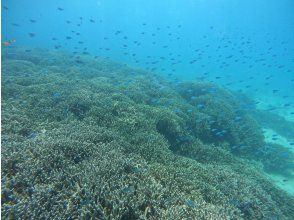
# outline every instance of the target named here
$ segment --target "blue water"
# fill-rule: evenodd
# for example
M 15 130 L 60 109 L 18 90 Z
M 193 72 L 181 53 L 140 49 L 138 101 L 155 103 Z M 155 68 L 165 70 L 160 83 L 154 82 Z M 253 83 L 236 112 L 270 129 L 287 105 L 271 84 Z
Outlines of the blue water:
M 205 77 L 220 84 L 251 91 L 257 90 L 271 95 L 272 89 L 279 89 L 281 96 L 293 91 L 294 57 L 294 3 L 290 0 L 274 0 L 264 1 L 260 0 L 238 1 L 223 0 L 205 1 L 143 1 L 133 0 L 117 1 L 113 0 L 103 1 L 52 1 L 48 2 L 36 1 L 18 1 L 12 0 L 1 3 L 9 9 L 3 11 L 2 20 L 2 40 L 16 39 L 15 45 L 22 46 L 54 48 L 54 46 L 61 46 L 60 50 L 83 52 L 85 47 L 90 54 L 108 57 L 113 60 L 120 61 L 136 67 L 146 68 L 166 75 L 171 74 L 175 77 L 182 79 L 194 79 L 198 77 Z M 30 37 L 28 33 L 34 33 L 35 37 Z M 266 76 L 270 76 L 270 80 L 264 81 Z M 270 86 L 265 86 L 264 82 L 269 82 Z M 13 26 L 12 23 L 19 24 L 19 27 Z M 67 35 L 73 39 L 67 40 Z M 52 38 L 59 39 L 54 42 Z M 58 7 L 65 9 L 60 11 Z M 30 18 L 36 22 L 30 22 Z M 116 34 L 117 30 L 122 32 Z M 94 23 L 89 20 L 94 19 Z
M 132 68 L 144 69 L 172 83 L 173 89 L 183 81 L 198 81 L 209 82 L 231 91 L 247 95 L 255 104 L 254 109 L 249 112 L 255 117 L 264 133 L 265 143 L 278 144 L 288 151 L 278 154 L 291 164 L 284 167 L 290 170 L 288 176 L 282 173 L 268 172 L 269 176 L 277 186 L 290 194 L 294 195 L 293 161 L 288 161 L 294 151 L 294 134 L 291 133 L 294 128 L 294 0 L 213 0 L 209 1 L 201 0 L 76 0 L 52 0 L 48 1 L 32 0 L 21 1 L 17 0 L 2 0 L 2 32 L 1 36 L 2 48 L 23 48 L 28 57 L 34 48 L 49 49 L 49 51 L 64 52 L 79 60 L 81 55 L 91 58 L 103 58 L 125 64 Z M 61 89 L 48 92 L 57 103 L 64 99 L 64 91 Z M 41 135 L 45 135 L 47 131 L 42 129 L 41 131 L 34 131 L 28 135 L 29 142 Z M 232 203 L 246 215 L 246 202 L 241 205 L 234 199 Z M 266 145 L 256 151 L 254 157 L 264 150 L 266 159 L 268 148 L 276 152 Z M 190 208 L 197 208 L 196 203 L 189 199 L 185 203 Z M 175 107 L 172 112 L 180 115 L 182 110 Z M 258 109 L 270 114 L 263 118 Z M 132 188 L 128 187 L 123 191 L 132 192 Z M 205 105 L 198 104 L 199 109 L 205 108 Z M 160 97 L 153 102 L 160 103 Z M 13 70 L 14 65 L 8 62 L 7 66 L 11 65 Z M 113 87 L 121 82 L 120 78 Z M 242 118 L 238 115 L 235 122 Z M 193 113 L 192 109 L 188 109 L 188 113 Z M 234 155 L 239 158 L 243 155 Z M 8 74 L 5 79 L 10 79 Z M 7 88 L 12 85 L 7 84 Z

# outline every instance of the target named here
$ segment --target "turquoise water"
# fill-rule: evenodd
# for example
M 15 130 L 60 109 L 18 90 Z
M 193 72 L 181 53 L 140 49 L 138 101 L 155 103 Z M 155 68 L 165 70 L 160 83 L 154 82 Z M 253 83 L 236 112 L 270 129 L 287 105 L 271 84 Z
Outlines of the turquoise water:
M 294 219 L 293 197 L 294 189 L 294 4 L 292 0 L 254 0 L 244 1 L 222 0 L 173 0 L 151 1 L 133 0 L 44 1 L 30 0 L 26 1 L 2 0 L 2 139 L 2 215 L 8 219 L 55 219 L 92 219 Z
M 223 0 L 219 1 L 184 1 L 180 5 L 179 1 L 135 1 L 89 1 L 85 2 L 75 1 L 52 1 L 46 3 L 38 1 L 23 2 L 15 1 L 3 1 L 3 5 L 8 7 L 8 10 L 3 9 L 3 40 L 16 39 L 15 45 L 52 48 L 56 46 L 72 52 L 83 52 L 85 47 L 90 54 L 103 56 L 135 66 L 152 69 L 166 74 L 171 73 L 178 77 L 193 79 L 203 76 L 220 83 L 231 83 L 242 90 L 251 85 L 251 90 L 264 88 L 265 76 L 273 76 L 270 81 L 273 85 L 269 88 L 281 89 L 282 85 L 286 88 L 293 89 L 293 25 L 293 1 L 248 1 L 244 2 Z M 30 37 L 28 33 L 34 33 L 35 37 Z M 20 27 L 12 25 L 18 23 Z M 221 79 L 214 79 L 217 75 Z M 67 36 L 73 39 L 67 40 Z M 65 10 L 60 11 L 58 7 Z M 196 60 L 193 64 L 189 63 Z M 52 38 L 56 38 L 55 42 Z

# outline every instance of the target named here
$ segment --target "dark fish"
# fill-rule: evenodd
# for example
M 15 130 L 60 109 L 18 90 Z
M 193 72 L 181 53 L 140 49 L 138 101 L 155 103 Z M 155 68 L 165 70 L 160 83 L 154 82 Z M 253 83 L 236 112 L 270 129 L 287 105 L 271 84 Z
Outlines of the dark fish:
M 72 39 L 72 37 L 68 36 L 65 38 L 68 40 Z
M 16 23 L 11 23 L 11 25 L 18 27 L 20 27 L 20 25 Z
M 33 33 L 28 33 L 31 38 L 35 37 L 35 34 Z
M 30 19 L 31 24 L 32 23 L 35 23 L 37 21 L 33 19 Z
M 4 6 L 2 7 L 6 10 L 10 9 L 6 6 Z
M 56 8 L 60 11 L 63 11 L 64 9 L 60 7 Z
M 95 20 L 92 19 L 88 20 L 92 23 L 95 23 Z
M 122 32 L 118 30 L 118 31 L 115 32 L 115 35 L 117 35 L 121 33 L 122 33 Z
M 84 62 L 80 60 L 75 60 L 76 63 L 80 64 L 84 64 Z

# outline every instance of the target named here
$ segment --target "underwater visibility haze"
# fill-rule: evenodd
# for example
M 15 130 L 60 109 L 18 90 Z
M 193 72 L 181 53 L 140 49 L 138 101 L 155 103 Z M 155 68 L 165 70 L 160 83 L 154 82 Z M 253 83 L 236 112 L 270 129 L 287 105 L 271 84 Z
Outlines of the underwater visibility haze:
M 2 219 L 117 219 L 121 220 L 154 219 L 239 219 L 294 220 L 294 2 L 290 0 L 145 0 L 62 0 L 38 1 L 2 0 L 1 17 L 1 213 Z

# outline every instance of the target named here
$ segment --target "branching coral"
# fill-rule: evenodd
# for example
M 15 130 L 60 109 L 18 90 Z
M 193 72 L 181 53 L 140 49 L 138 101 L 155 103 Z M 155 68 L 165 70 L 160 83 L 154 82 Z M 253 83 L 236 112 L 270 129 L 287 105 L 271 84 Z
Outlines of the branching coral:
M 169 83 L 157 76 L 100 59 L 80 58 L 84 61 L 75 67 L 73 58 L 65 54 L 46 51 L 32 51 L 32 55 L 27 55 L 20 49 L 14 49 L 14 56 L 3 56 L 3 80 L 10 80 L 9 84 L 3 84 L 2 115 L 2 217 L 8 219 L 92 219 L 276 219 L 293 219 L 293 198 L 277 188 L 266 178 L 260 165 L 256 162 L 240 158 L 239 153 L 246 152 L 247 156 L 263 142 L 259 129 L 252 118 L 244 112 L 236 115 L 238 104 L 233 95 L 212 85 L 203 83 L 176 85 Z M 28 73 L 32 75 L 28 83 L 19 72 L 22 66 L 29 68 Z M 245 145 L 249 148 L 234 150 L 233 145 Z M 211 129 L 226 130 L 218 135 Z M 46 76 L 40 73 L 46 69 Z M 216 91 L 216 95 L 210 93 Z

